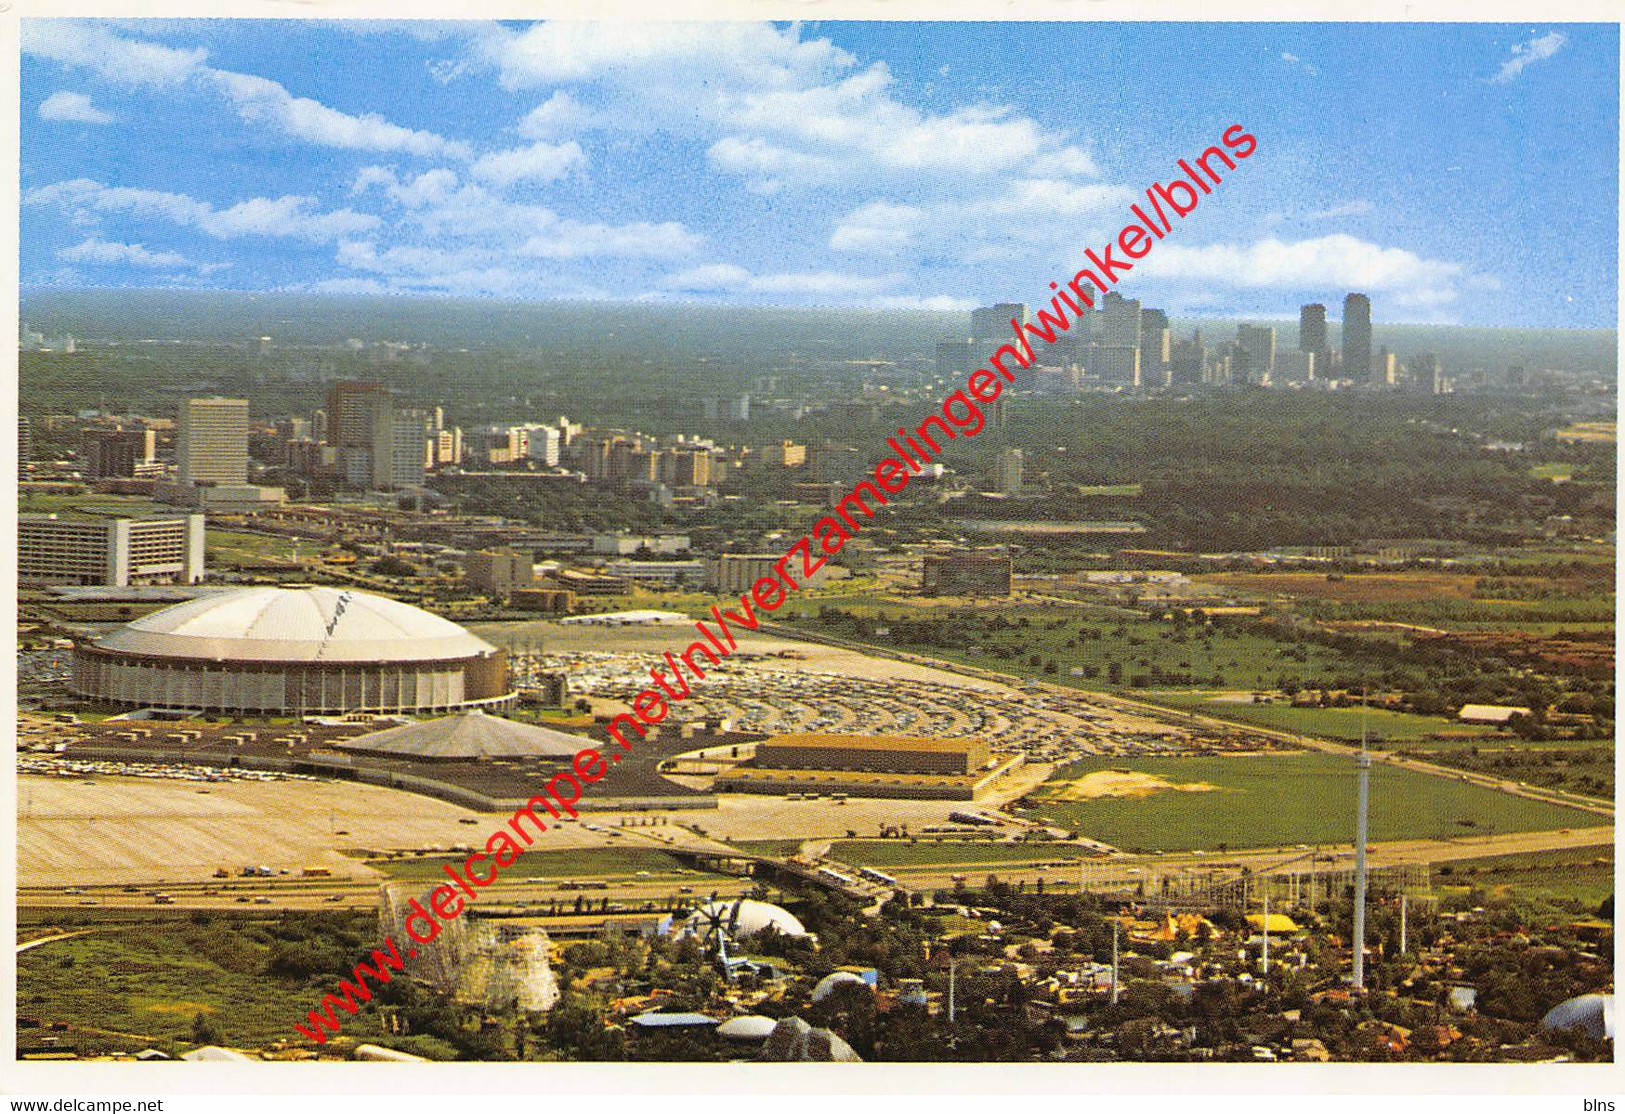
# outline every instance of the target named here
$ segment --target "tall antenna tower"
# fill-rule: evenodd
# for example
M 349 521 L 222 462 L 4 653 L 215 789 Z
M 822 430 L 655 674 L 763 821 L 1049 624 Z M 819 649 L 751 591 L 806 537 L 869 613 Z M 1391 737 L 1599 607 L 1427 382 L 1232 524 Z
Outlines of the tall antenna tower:
M 1355 887 L 1353 917 L 1353 959 L 1352 984 L 1355 989 L 1364 989 L 1364 960 L 1367 877 L 1367 854 L 1369 787 L 1371 761 L 1367 746 L 1367 721 L 1368 693 L 1362 693 L 1362 731 L 1361 748 L 1356 761 L 1358 785 L 1355 867 Z

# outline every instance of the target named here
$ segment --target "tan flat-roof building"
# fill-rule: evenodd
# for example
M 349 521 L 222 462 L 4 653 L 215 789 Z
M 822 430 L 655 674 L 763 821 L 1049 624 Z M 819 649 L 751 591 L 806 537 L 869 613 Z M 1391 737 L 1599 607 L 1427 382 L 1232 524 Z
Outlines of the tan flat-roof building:
M 754 765 L 759 768 L 932 775 L 967 775 L 987 767 L 992 759 L 989 745 L 985 740 L 968 737 L 944 739 L 836 734 L 785 734 L 772 737 L 756 745 Z

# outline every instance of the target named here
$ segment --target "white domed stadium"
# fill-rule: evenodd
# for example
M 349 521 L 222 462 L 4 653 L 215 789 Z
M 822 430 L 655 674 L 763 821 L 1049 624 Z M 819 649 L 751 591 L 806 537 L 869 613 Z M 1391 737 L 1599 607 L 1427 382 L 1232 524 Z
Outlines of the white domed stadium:
M 772 927 L 785 936 L 806 937 L 810 935 L 797 917 L 778 905 L 749 899 L 711 901 L 697 909 L 685 920 L 683 930 L 687 934 L 706 935 L 721 927 L 732 937 L 743 937 Z
M 72 688 L 79 696 L 115 704 L 189 712 L 277 715 L 339 714 L 351 712 L 411 713 L 505 706 L 513 700 L 505 654 L 456 624 L 411 605 L 361 592 L 322 587 L 250 587 L 215 593 L 154 612 L 75 649 Z

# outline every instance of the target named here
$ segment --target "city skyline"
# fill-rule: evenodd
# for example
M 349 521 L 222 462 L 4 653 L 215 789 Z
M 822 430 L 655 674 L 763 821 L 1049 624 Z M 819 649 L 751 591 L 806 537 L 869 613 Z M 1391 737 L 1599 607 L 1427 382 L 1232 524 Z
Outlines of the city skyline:
M 1365 290 L 1390 322 L 1612 327 L 1616 289 L 1617 37 L 1615 27 L 1495 25 L 962 24 L 426 25 L 209 21 L 29 21 L 23 27 L 23 284 L 28 287 L 185 288 L 967 310 L 1013 296 L 1031 301 L 1119 216 L 1141 181 L 1165 180 L 1213 128 L 1240 121 L 1260 136 L 1259 166 L 1125 277 L 1130 295 L 1176 316 L 1290 319 L 1305 302 L 1339 306 L 1344 290 Z M 1031 80 L 959 79 L 1021 49 Z M 1561 150 L 1562 182 L 1544 175 L 1545 152 Z M 1355 133 L 1334 124 L 1353 117 L 1378 123 Z

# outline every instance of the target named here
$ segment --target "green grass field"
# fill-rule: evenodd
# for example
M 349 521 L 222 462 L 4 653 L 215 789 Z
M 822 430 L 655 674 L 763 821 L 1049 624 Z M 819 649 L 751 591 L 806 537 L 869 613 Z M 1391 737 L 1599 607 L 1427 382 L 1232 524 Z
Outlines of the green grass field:
M 1103 798 L 1081 801 L 1041 800 L 1032 813 L 1127 850 L 1188 850 L 1353 842 L 1356 790 L 1354 763 L 1338 756 L 1315 753 L 1229 757 L 1088 759 L 1063 768 L 1054 779 L 1069 779 L 1106 769 L 1122 769 L 1156 776 L 1178 784 L 1203 783 L 1217 788 L 1202 792 L 1163 791 L 1143 798 Z M 1588 826 L 1598 822 L 1591 814 L 1507 795 L 1459 781 L 1378 765 L 1372 770 L 1370 837 L 1373 841 L 1449 837 Z
M 557 878 L 635 876 L 639 870 L 658 875 L 675 876 L 683 867 L 678 861 L 658 850 L 615 847 L 525 853 L 512 865 L 501 872 L 504 877 Z M 441 865 L 448 863 L 458 868 L 467 855 L 456 857 L 430 857 L 392 860 L 370 859 L 368 864 L 393 878 L 410 881 L 447 880 Z
M 857 595 L 821 605 L 865 619 L 868 629 L 830 616 L 818 620 L 819 604 L 804 604 L 788 619 L 799 627 L 849 640 L 912 651 L 999 672 L 1035 677 L 1088 690 L 1135 692 L 1146 689 L 1191 684 L 1244 690 L 1273 689 L 1286 677 L 1357 675 L 1377 662 L 1377 656 L 1362 660 L 1310 641 L 1289 644 L 1231 626 L 1202 633 L 1164 621 L 1133 618 L 1102 606 L 1006 606 L 979 608 L 971 618 L 905 601 Z M 889 628 L 887 636 L 871 633 L 875 624 Z
M 1593 908 L 1614 891 L 1614 855 L 1611 846 L 1488 857 L 1442 864 L 1433 868 L 1433 881 L 1440 886 L 1458 885 L 1475 886 L 1494 892 L 1501 887 L 1508 887 L 1518 896 L 1571 901 Z
M 219 917 L 202 924 L 175 919 L 54 942 L 18 955 L 18 1015 L 47 1022 L 66 1021 L 78 1028 L 61 1035 L 81 1050 L 114 1049 L 137 1051 L 148 1046 L 191 1048 L 194 1018 L 201 1013 L 216 1026 L 227 1046 L 257 1047 L 293 1033 L 292 1027 L 332 984 L 330 970 L 308 978 L 286 977 L 266 971 L 281 926 L 313 919 L 297 916 L 276 921 L 248 922 Z M 345 1020 L 345 1034 L 364 1041 L 385 1037 L 376 1012 L 368 1008 Z M 358 955 L 370 946 L 375 927 L 370 913 L 345 916 Z M 434 1048 L 391 1038 L 391 1045 L 435 1056 Z M 340 970 L 353 952 L 333 948 L 329 968 Z M 20 1043 L 28 1043 L 40 1030 L 19 1030 Z
M 832 855 L 845 862 L 878 868 L 924 866 L 951 866 L 964 863 L 979 864 L 1018 864 L 1079 859 L 1085 855 L 1081 849 L 1071 845 L 1036 843 L 1019 844 L 923 841 L 916 844 L 903 840 L 836 841 L 832 848 Z
M 1496 729 L 1483 725 L 1466 725 L 1445 717 L 1425 716 L 1379 709 L 1339 708 L 1295 707 L 1284 704 L 1256 704 L 1239 700 L 1215 700 L 1210 693 L 1159 691 L 1142 694 L 1147 701 L 1208 716 L 1295 733 L 1353 742 L 1359 742 L 1364 718 L 1372 745 L 1380 746 L 1384 740 L 1413 740 L 1436 734 L 1446 734 L 1459 737 L 1467 744 L 1497 735 Z

